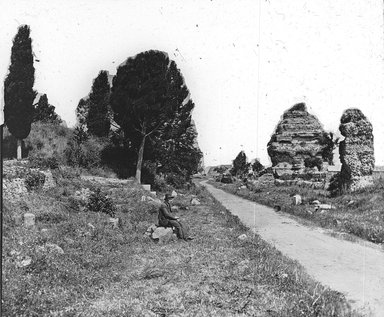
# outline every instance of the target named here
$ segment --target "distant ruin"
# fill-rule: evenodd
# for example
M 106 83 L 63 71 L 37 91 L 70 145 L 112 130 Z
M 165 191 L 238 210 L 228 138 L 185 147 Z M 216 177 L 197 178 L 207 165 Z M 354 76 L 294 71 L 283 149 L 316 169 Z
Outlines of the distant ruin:
M 274 176 L 281 181 L 295 181 L 318 182 L 320 187 L 324 185 L 328 164 L 332 162 L 333 156 L 332 152 L 334 144 L 331 136 L 325 131 L 317 118 L 308 112 L 305 103 L 299 103 L 285 111 L 272 136 L 268 144 L 268 153 L 271 159 Z
M 365 116 L 359 109 L 346 109 L 341 118 L 341 123 L 339 127 L 340 132 L 346 138 L 339 144 L 340 160 L 342 164 L 340 178 L 341 186 L 345 189 L 353 191 L 357 189 L 365 187 L 373 183 L 372 175 L 375 163 L 374 155 L 373 134 L 373 130 L 372 125 Z

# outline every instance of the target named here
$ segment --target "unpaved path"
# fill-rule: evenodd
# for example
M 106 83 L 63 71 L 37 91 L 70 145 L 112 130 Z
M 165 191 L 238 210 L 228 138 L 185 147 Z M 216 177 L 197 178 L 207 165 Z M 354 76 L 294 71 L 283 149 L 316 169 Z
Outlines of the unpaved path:
M 368 242 L 360 244 L 338 239 L 325 234 L 322 229 L 305 227 L 292 219 L 280 213 L 276 213 L 273 209 L 241 198 L 218 189 L 206 183 L 202 182 L 209 192 L 233 214 L 238 216 L 242 222 L 265 240 L 273 245 L 285 255 L 300 262 L 306 269 L 308 273 L 323 284 L 346 295 L 354 308 L 360 309 L 364 308 L 368 316 L 367 307 L 371 310 L 373 316 L 384 317 L 384 251 Z

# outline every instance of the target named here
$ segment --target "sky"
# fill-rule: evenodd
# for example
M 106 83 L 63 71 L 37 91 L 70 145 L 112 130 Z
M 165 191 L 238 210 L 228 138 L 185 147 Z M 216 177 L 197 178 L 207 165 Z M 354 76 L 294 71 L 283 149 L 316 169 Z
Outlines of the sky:
M 0 77 L 5 78 L 9 66 L 12 41 L 20 24 L 30 25 L 35 57 L 35 91 L 47 94 L 49 102 L 56 107 L 56 111 L 70 127 L 76 124 L 75 109 L 80 99 L 89 93 L 93 80 L 102 69 L 115 75 L 117 66 L 129 57 L 150 49 L 167 52 L 180 68 L 195 104 L 193 116 L 198 132 L 198 142 L 203 153 L 205 166 L 230 163 L 242 149 L 249 159 L 259 158 L 264 165 L 271 164 L 267 152 L 267 144 L 284 111 L 298 102 L 306 102 L 309 112 L 316 115 L 326 130 L 337 133 L 341 115 L 346 108 L 359 107 L 373 124 L 376 165 L 384 165 L 384 47 L 383 2 L 378 0 L 191 0 L 185 1 L 171 0 L 33 0 L 0 0 Z

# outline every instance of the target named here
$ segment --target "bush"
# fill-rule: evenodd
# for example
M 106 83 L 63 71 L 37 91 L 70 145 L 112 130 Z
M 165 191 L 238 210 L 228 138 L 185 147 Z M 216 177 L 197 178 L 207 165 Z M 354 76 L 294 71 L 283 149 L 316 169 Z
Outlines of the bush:
M 109 197 L 104 193 L 102 193 L 100 188 L 97 188 L 90 196 L 88 200 L 87 207 L 88 210 L 96 212 L 101 212 L 106 214 L 110 216 L 111 217 L 115 217 L 116 207 L 113 202 L 111 198 Z
M 101 153 L 105 145 L 106 141 L 102 138 L 92 137 L 81 143 L 77 142 L 77 141 L 73 136 L 68 142 L 66 148 L 64 152 L 67 164 L 74 167 L 78 167 L 89 168 L 96 167 L 101 165 Z
M 34 152 L 29 158 L 30 166 L 33 168 L 44 168 L 57 169 L 59 166 L 59 161 L 56 156 L 46 157 L 45 157 L 41 155 L 36 155 Z
M 29 135 L 25 140 L 25 144 L 29 151 L 30 161 L 33 161 L 36 167 L 48 167 L 66 163 L 64 153 L 68 139 L 70 135 L 70 129 L 60 125 L 52 123 L 35 122 L 32 125 L 31 131 Z
M 42 188 L 45 182 L 45 174 L 42 173 L 38 171 L 30 171 L 28 175 L 26 176 L 25 181 L 26 186 L 28 191 L 30 191 L 40 189 Z
M 166 173 L 165 179 L 167 184 L 179 189 L 187 187 L 190 185 L 190 182 L 186 180 L 186 178 L 182 175 L 181 175 L 174 173 L 168 173 L 167 175 Z
M 309 157 L 305 159 L 304 162 L 305 167 L 310 168 L 317 167 L 319 171 L 322 169 L 323 163 L 322 159 L 317 157 Z

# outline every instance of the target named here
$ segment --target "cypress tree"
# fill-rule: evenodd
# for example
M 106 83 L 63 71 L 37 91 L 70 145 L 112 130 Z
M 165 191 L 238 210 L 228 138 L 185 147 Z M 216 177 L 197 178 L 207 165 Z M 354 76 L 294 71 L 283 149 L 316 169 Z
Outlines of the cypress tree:
M 46 94 L 45 94 L 40 97 L 40 98 L 37 105 L 35 110 L 33 122 L 35 122 L 40 121 L 45 123 L 49 122 L 54 123 L 61 123 L 61 120 L 57 114 L 56 114 L 54 106 L 48 103 L 48 99 Z
M 14 39 L 11 54 L 11 63 L 9 68 L 9 72 L 4 83 L 4 98 L 5 102 L 4 109 L 5 122 L 10 132 L 17 140 L 18 145 L 17 150 L 17 158 L 21 160 L 21 141 L 29 135 L 34 114 L 34 109 L 33 102 L 37 93 L 33 90 L 34 80 L 34 72 L 32 48 L 30 34 L 30 29 L 28 25 L 19 26 L 18 32 Z
M 110 90 L 110 86 L 108 80 L 108 75 L 106 71 L 100 71 L 99 75 L 96 78 L 93 83 L 91 92 L 89 96 L 89 106 L 87 118 L 87 122 L 88 132 L 92 134 L 100 137 L 107 136 L 109 132 L 110 128 L 110 122 L 108 109 L 109 105 Z

